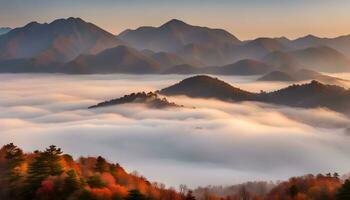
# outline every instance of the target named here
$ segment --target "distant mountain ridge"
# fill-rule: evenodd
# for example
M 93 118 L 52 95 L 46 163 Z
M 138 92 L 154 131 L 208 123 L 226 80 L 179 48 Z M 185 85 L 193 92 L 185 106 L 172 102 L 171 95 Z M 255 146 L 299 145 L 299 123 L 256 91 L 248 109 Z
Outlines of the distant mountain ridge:
M 259 38 L 248 41 L 241 41 L 225 30 L 191 25 L 179 20 L 174 19 L 158 27 L 141 27 L 135 30 L 127 30 L 117 36 L 107 32 L 95 25 L 78 18 L 69 18 L 65 19 L 59 19 L 49 23 L 40 24 L 36 22 L 30 23 L 23 27 L 16 28 L 5 34 L 0 36 L 0 72 L 31 73 L 42 72 L 53 73 L 112 73 L 149 74 L 203 74 L 201 73 L 228 75 L 262 75 L 265 81 L 284 80 L 301 80 L 314 79 L 331 83 L 336 82 L 336 78 L 321 76 L 319 72 L 350 72 L 350 35 L 333 38 L 321 38 L 311 35 L 294 40 L 283 37 L 277 38 Z M 299 73 L 304 70 L 305 74 Z
M 220 29 L 213 29 L 205 27 L 195 26 L 190 25 L 182 21 L 176 19 L 172 19 L 159 27 L 141 27 L 135 30 L 127 30 L 118 35 L 118 37 L 137 49 L 149 49 L 157 52 L 161 51 L 172 52 L 176 52 L 181 48 L 186 45 L 193 44 L 201 44 L 217 46 L 230 44 L 236 44 L 240 42 L 236 37 L 224 30 Z

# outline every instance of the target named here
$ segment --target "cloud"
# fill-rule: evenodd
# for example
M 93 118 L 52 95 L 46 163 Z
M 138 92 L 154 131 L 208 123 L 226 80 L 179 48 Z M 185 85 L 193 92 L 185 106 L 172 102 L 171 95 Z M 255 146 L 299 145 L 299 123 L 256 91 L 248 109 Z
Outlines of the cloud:
M 76 158 L 81 155 L 102 155 L 112 162 L 118 162 L 131 171 L 136 169 L 151 180 L 164 182 L 168 185 L 175 186 L 185 182 L 191 186 L 214 184 L 231 184 L 249 180 L 271 180 L 284 179 L 290 176 L 335 171 L 345 174 L 350 168 L 350 146 L 348 145 L 350 138 L 347 134 L 349 119 L 344 115 L 325 109 L 299 109 L 251 102 L 235 103 L 227 103 L 210 99 L 193 99 L 185 97 L 171 97 L 170 100 L 187 107 L 161 110 L 147 108 L 141 105 L 133 104 L 88 110 L 87 107 L 100 101 L 118 97 L 131 92 L 156 90 L 181 80 L 184 76 L 146 76 L 112 75 L 73 76 L 65 75 L 2 75 L 0 78 L 7 81 L 0 85 L 0 140 L 2 144 L 14 142 L 28 151 L 44 148 L 51 144 L 59 145 L 67 153 L 73 154 Z M 222 77 L 227 81 L 244 89 L 253 88 L 254 82 L 249 79 Z M 265 85 L 270 90 L 280 87 L 282 83 Z

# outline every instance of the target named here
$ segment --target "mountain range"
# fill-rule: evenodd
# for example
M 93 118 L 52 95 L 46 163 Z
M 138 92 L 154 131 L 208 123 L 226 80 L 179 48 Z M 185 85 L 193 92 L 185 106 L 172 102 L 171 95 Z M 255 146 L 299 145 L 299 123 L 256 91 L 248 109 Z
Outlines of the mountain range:
M 85 73 L 124 73 L 143 74 L 147 73 L 156 74 L 198 74 L 202 73 L 228 75 L 261 75 L 260 80 L 270 81 L 283 80 L 293 81 L 298 80 L 316 79 L 322 81 L 335 81 L 338 79 L 324 76 L 319 72 L 350 72 L 350 35 L 336 38 L 320 38 L 313 36 L 308 36 L 294 40 L 290 40 L 286 38 L 259 38 L 248 41 L 242 41 L 225 30 L 191 25 L 179 20 L 173 19 L 158 27 L 141 27 L 134 30 L 127 30 L 116 36 L 94 25 L 79 18 L 57 19 L 50 23 L 42 23 L 32 22 L 22 27 L 15 28 L 0 36 L 0 72 L 34 72 Z M 299 72 L 308 72 L 306 75 Z
M 295 107 L 314 108 L 322 107 L 346 114 L 346 115 L 350 115 L 350 90 L 334 85 L 326 85 L 314 80 L 305 84 L 294 84 L 285 88 L 271 92 L 264 92 L 256 93 L 243 90 L 233 86 L 219 79 L 204 75 L 200 75 L 185 79 L 180 82 L 159 91 L 160 94 L 168 96 L 182 95 L 197 98 L 213 98 L 231 102 L 240 101 L 253 101 L 283 105 Z

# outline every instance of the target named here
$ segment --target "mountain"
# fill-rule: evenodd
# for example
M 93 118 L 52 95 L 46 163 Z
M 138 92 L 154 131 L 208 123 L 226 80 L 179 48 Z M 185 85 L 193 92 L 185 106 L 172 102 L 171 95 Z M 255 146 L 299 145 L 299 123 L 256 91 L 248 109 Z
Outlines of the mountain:
M 168 68 L 172 66 L 187 64 L 195 66 L 201 65 L 202 64 L 198 61 L 191 60 L 183 58 L 177 54 L 164 52 L 159 52 L 151 55 L 149 56 L 161 64 L 164 68 Z
M 323 107 L 328 108 L 343 113 L 350 114 L 350 91 L 344 88 L 334 85 L 326 85 L 321 83 L 317 81 L 311 81 L 310 83 L 298 85 L 293 85 L 286 88 L 262 95 L 258 100 L 265 102 L 280 104 L 297 107 L 307 107 L 305 108 Z
M 296 70 L 304 67 L 297 59 L 296 57 L 289 53 L 282 51 L 275 51 L 268 54 L 263 58 L 262 57 L 262 61 L 268 64 L 272 65 L 280 70 L 287 71 Z
M 255 75 L 264 74 L 274 69 L 274 67 L 272 66 L 259 61 L 248 59 L 244 59 L 246 60 L 241 60 L 237 62 L 232 64 L 219 67 L 209 67 L 204 69 L 204 72 L 210 74 L 231 75 Z
M 265 75 L 258 79 L 258 81 L 279 81 L 286 82 L 284 81 L 290 82 L 295 81 L 295 78 L 287 73 L 288 72 L 278 71 L 273 71 Z
M 208 66 L 212 66 L 223 65 L 232 63 L 234 59 L 233 56 L 233 50 L 235 47 L 235 45 L 214 46 L 210 44 L 188 44 L 183 47 L 176 52 L 176 54 L 177 54 L 184 58 L 188 60 L 197 60 L 203 63 L 202 65 L 203 67 Z
M 348 58 L 343 54 L 332 48 L 325 46 L 321 46 L 317 47 L 312 47 L 300 50 L 298 50 L 290 52 L 300 63 L 308 69 L 319 71 L 328 72 L 339 72 L 350 71 L 350 59 Z
M 79 18 L 69 18 L 67 19 L 59 19 L 49 23 L 40 24 L 36 22 L 32 22 L 23 27 L 14 29 L 7 34 L 0 36 L 0 60 L 31 58 L 36 58 L 38 62 L 45 63 L 54 62 L 52 61 L 66 62 L 71 60 L 82 54 L 94 54 L 106 49 L 122 44 L 122 42 L 113 35 L 105 31 L 93 24 L 86 22 Z
M 7 33 L 11 31 L 12 29 L 8 27 L 1 27 L 0 30 L 0 35 L 6 34 Z
M 145 49 L 149 49 L 158 52 L 162 51 L 169 52 L 174 52 L 178 50 L 184 46 L 190 44 L 201 44 L 210 45 L 214 47 L 218 46 L 227 45 L 231 45 L 241 43 L 236 37 L 224 30 L 220 29 L 213 29 L 205 27 L 195 26 L 190 25 L 184 22 L 179 20 L 174 19 L 158 27 L 141 27 L 135 30 L 127 30 L 118 35 L 118 39 L 119 38 L 127 42 L 131 46 L 141 50 Z
M 238 88 L 233 87 L 227 83 L 218 79 L 203 75 L 199 75 L 189 78 L 185 79 L 178 83 L 169 87 L 160 90 L 160 94 L 172 96 L 173 95 L 185 95 L 190 97 L 209 98 L 214 98 L 228 100 L 241 100 L 248 99 L 252 94 L 252 93 L 244 91 Z
M 344 85 L 345 82 L 349 82 L 350 81 L 346 80 L 326 75 L 323 74 L 318 72 L 306 69 L 298 69 L 300 70 L 290 71 L 273 71 L 265 75 L 258 79 L 260 81 L 297 81 L 316 80 L 324 83 L 331 84 Z
M 91 106 L 90 105 L 89 109 L 98 108 L 117 105 L 132 103 L 136 103 L 143 104 L 149 107 L 158 109 L 176 107 L 183 107 L 181 106 L 176 104 L 168 101 L 166 98 L 160 98 L 157 93 L 148 92 L 150 93 L 140 92 L 138 93 L 131 93 L 133 94 L 123 96 L 123 97 L 99 103 L 97 105 Z
M 322 38 L 312 35 L 307 35 L 307 36 L 299 38 L 295 40 L 289 42 L 289 45 L 299 49 L 304 48 L 306 48 L 318 46 L 328 46 L 344 54 L 348 57 L 350 57 L 350 35 L 346 35 L 333 38 Z
M 287 50 L 289 48 L 288 47 L 282 44 L 282 43 L 275 39 L 269 38 L 257 38 L 257 39 L 250 41 L 249 41 L 244 44 L 240 46 L 237 46 L 234 52 L 233 56 L 235 60 L 248 59 L 261 59 L 268 54 L 272 52 L 277 51 Z
M 181 64 L 183 65 L 179 65 L 173 66 L 161 72 L 163 74 L 196 74 L 200 72 L 200 69 L 191 65 L 185 64 Z
M 326 108 L 349 115 L 350 115 L 350 90 L 334 85 L 326 85 L 316 81 L 311 81 L 310 83 L 298 85 L 294 85 L 272 92 L 253 93 L 236 88 L 218 79 L 207 76 L 195 76 L 183 80 L 180 82 L 164 89 L 160 90 L 161 94 L 169 96 L 176 95 L 183 95 L 191 97 L 206 98 L 214 98 L 229 101 L 254 101 L 284 105 L 295 107 L 314 108 L 322 107 Z
M 70 62 L 65 65 L 63 71 L 67 73 L 129 73 L 138 74 L 157 73 L 161 70 L 161 65 L 156 61 L 146 56 L 142 53 L 132 48 L 125 46 L 121 45 L 110 49 L 107 49 L 95 55 L 82 55 Z

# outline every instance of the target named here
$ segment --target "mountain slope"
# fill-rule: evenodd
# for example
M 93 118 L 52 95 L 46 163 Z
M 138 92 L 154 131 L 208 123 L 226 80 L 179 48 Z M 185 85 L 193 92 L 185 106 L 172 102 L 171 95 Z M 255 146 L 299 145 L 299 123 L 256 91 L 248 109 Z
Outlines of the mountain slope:
M 126 30 L 117 37 L 125 41 L 130 45 L 138 49 L 149 49 L 157 52 L 161 51 L 170 52 L 174 52 L 186 45 L 191 44 L 209 44 L 214 46 L 223 45 L 227 45 L 238 44 L 240 41 L 236 37 L 229 33 L 221 29 L 213 29 L 205 27 L 193 26 L 179 20 L 173 19 L 159 27 L 141 27 L 135 30 Z
M 68 63 L 64 66 L 64 71 L 68 73 L 130 73 L 139 74 L 152 73 L 156 73 L 160 70 L 161 66 L 158 62 L 146 56 L 142 53 L 132 48 L 125 46 L 121 45 L 114 48 L 108 49 L 101 52 L 96 55 L 82 55 L 72 61 Z
M 190 97 L 207 98 L 214 98 L 229 101 L 254 101 L 284 105 L 296 107 L 313 108 L 324 107 L 339 112 L 350 115 L 350 90 L 334 85 L 326 85 L 316 81 L 311 81 L 310 83 L 299 85 L 293 85 L 273 92 L 253 93 L 236 88 L 218 79 L 207 76 L 195 76 L 186 79 L 167 88 L 161 90 L 160 93 L 168 96 L 177 95 L 185 95 Z
M 299 38 L 295 40 L 289 42 L 289 45 L 293 46 L 295 48 L 306 48 L 318 46 L 328 46 L 344 54 L 348 57 L 350 57 L 350 35 L 346 35 L 333 38 L 322 38 L 312 35 L 307 35 L 307 36 Z
M 281 51 L 275 51 L 266 55 L 262 60 L 264 62 L 274 66 L 280 70 L 286 71 L 295 70 L 305 67 L 297 60 L 298 59 L 289 53 Z
M 299 107 L 325 107 L 336 111 L 345 113 L 350 115 L 350 91 L 338 86 L 334 85 L 326 85 L 321 83 L 317 81 L 313 81 L 307 84 L 297 85 L 293 85 L 283 89 L 263 95 L 260 99 L 260 101 L 285 105 Z
M 209 67 L 205 69 L 204 70 L 205 73 L 213 74 L 230 75 L 257 75 L 266 73 L 274 69 L 274 67 L 272 66 L 259 61 L 248 59 L 244 59 L 246 60 L 241 60 L 235 63 L 228 65 L 217 67 Z
M 277 40 L 276 39 L 268 38 L 258 38 L 256 39 L 248 42 L 243 45 L 239 46 L 238 45 L 234 51 L 233 57 L 234 55 L 235 60 L 248 59 L 258 59 L 258 60 L 262 58 L 268 54 L 272 52 L 277 51 L 287 50 L 288 48 Z
M 244 91 L 238 88 L 233 87 L 227 83 L 218 79 L 203 75 L 198 75 L 200 76 L 196 76 L 189 78 L 185 79 L 178 83 L 172 86 L 165 88 L 160 91 L 160 94 L 167 95 L 185 95 L 190 97 L 209 98 L 215 98 L 229 100 L 241 100 L 248 99 L 252 94 L 252 93 Z
M 8 27 L 1 27 L 0 30 L 0 35 L 6 34 L 7 33 L 11 31 L 12 29 Z
M 350 59 L 348 58 L 343 54 L 339 52 L 332 48 L 325 46 L 321 46 L 317 47 L 312 47 L 300 50 L 298 50 L 290 52 L 292 55 L 296 57 L 298 61 L 308 69 L 317 70 L 315 71 L 334 72 L 339 72 L 350 71 Z
M 115 99 L 108 101 L 102 102 L 95 105 L 89 107 L 89 109 L 98 108 L 117 105 L 132 103 L 136 103 L 143 104 L 149 107 L 158 109 L 176 107 L 181 107 L 181 106 L 174 103 L 170 102 L 165 98 L 160 98 L 156 93 L 148 92 L 150 93 L 140 92 L 138 93 L 133 93 L 129 95 L 126 95 L 120 98 Z
M 29 23 L 26 26 L 14 29 L 7 34 L 0 36 L 0 60 L 8 59 L 31 58 L 35 58 L 39 60 L 43 63 L 48 63 L 54 61 L 66 62 L 72 60 L 82 53 L 87 54 L 95 54 L 107 48 L 110 48 L 121 44 L 122 42 L 114 37 L 115 36 L 105 31 L 93 24 L 86 22 L 79 18 L 69 18 L 67 19 L 59 19 L 47 24 L 40 24 L 36 22 Z
M 345 82 L 350 82 L 347 80 L 338 78 L 320 73 L 312 70 L 304 69 L 298 69 L 300 70 L 280 71 L 273 71 L 265 75 L 258 79 L 260 81 L 299 81 L 314 80 L 319 81 L 323 83 L 340 85 L 344 85 Z

